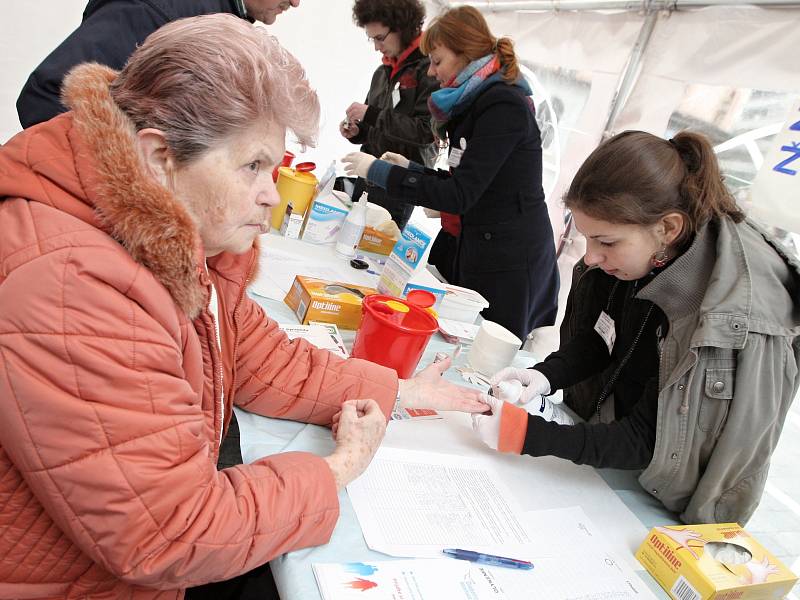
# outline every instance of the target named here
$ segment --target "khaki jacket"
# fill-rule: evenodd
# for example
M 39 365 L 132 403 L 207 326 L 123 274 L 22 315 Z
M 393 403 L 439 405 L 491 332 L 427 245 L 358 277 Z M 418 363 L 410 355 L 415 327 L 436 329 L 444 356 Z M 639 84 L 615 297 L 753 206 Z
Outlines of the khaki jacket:
M 725 219 L 712 222 L 698 233 L 690 248 L 640 290 L 635 298 L 652 301 L 665 313 L 669 327 L 659 351 L 658 411 L 653 458 L 639 477 L 640 485 L 687 523 L 724 522 L 746 523 L 759 503 L 768 473 L 770 457 L 775 448 L 788 411 L 799 387 L 800 351 L 800 264 L 750 221 L 737 224 Z M 609 375 L 607 371 L 565 389 L 565 402 L 586 419 L 593 414 L 599 394 Z M 562 344 L 573 335 L 577 323 L 586 321 L 588 313 L 573 297 L 591 298 L 583 280 L 588 271 L 582 260 L 575 266 L 575 275 L 562 330 Z
M 116 74 L 103 66 L 82 66 L 65 81 L 65 97 L 73 111 L 21 133 L 0 149 L 0 425 L 0 598 L 179 599 L 184 588 L 237 576 L 289 550 L 327 543 L 339 515 L 334 476 L 323 459 L 308 453 L 285 453 L 221 471 L 215 469 L 220 440 L 233 404 L 264 415 L 327 425 L 346 398 L 375 398 L 388 416 L 397 392 L 397 379 L 393 371 L 356 359 L 344 361 L 300 341 L 290 341 L 244 291 L 256 268 L 257 247 L 240 256 L 222 254 L 209 261 L 207 275 L 197 230 L 182 206 L 165 189 L 143 175 L 133 144 L 134 128 L 109 97 L 108 86 Z M 214 319 L 208 310 L 211 281 L 218 290 L 222 353 L 217 348 Z
M 659 411 L 653 460 L 638 479 L 642 486 L 688 523 L 711 522 L 747 522 L 759 503 L 768 474 L 770 457 L 776 446 L 788 411 L 799 387 L 800 340 L 800 265 L 751 222 L 737 224 L 723 219 L 704 228 L 688 251 L 640 292 L 638 297 L 657 303 L 669 320 L 670 328 L 661 350 Z

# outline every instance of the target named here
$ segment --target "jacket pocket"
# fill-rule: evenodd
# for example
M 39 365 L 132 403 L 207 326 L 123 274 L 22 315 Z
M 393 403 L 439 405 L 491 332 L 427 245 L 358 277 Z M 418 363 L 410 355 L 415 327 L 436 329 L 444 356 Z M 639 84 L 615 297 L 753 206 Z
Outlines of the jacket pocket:
M 698 420 L 698 428 L 704 432 L 712 432 L 716 434 L 720 431 L 727 418 L 730 402 L 734 394 L 735 368 L 707 368 L 705 372 L 704 393 L 702 398 Z
M 480 273 L 522 270 L 527 269 L 529 265 L 528 256 L 531 243 L 530 232 L 515 225 L 503 223 L 483 226 L 475 225 L 465 227 L 462 236 L 462 254 L 460 259 L 464 269 L 473 273 Z

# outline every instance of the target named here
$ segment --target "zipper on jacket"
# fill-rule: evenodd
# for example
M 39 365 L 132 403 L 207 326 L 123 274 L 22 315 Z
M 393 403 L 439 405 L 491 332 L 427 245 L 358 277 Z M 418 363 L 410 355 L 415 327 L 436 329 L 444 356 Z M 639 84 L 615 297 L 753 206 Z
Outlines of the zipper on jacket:
M 218 454 L 222 444 L 224 424 L 224 381 L 222 363 L 222 354 L 221 341 L 217 333 L 217 325 L 216 320 L 210 309 L 212 293 L 217 295 L 217 312 L 219 315 L 219 295 L 215 289 L 208 273 L 208 268 L 206 265 L 205 270 L 205 274 L 208 280 L 208 285 L 214 290 L 209 295 L 209 300 L 205 309 L 206 313 L 210 318 L 211 331 L 216 351 L 216 370 L 215 374 L 219 388 L 219 392 L 214 399 L 215 404 L 220 407 L 218 442 Z M 212 350 L 212 362 L 214 358 L 214 355 Z
M 220 390 L 218 402 L 220 409 L 218 445 L 218 449 L 221 448 L 223 438 L 225 406 L 224 393 L 224 387 L 222 363 L 221 340 L 218 339 L 215 323 L 212 322 L 214 339 L 217 346 L 218 357 L 217 358 L 217 371 L 219 388 Z
M 253 257 L 247 267 L 247 274 L 238 296 L 233 314 L 234 336 L 234 344 L 232 356 L 232 384 L 231 388 L 233 391 L 236 381 L 236 369 L 239 340 L 239 316 L 241 305 L 249 283 L 254 271 L 254 266 L 257 260 L 257 253 L 253 251 Z M 233 409 L 233 401 L 232 403 L 232 411 Z

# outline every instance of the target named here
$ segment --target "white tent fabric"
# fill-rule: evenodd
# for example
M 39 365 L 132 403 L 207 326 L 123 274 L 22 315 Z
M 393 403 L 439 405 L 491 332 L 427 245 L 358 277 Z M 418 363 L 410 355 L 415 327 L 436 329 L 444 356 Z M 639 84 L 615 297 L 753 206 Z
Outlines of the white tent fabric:
M 520 59 L 531 70 L 545 139 L 545 185 L 557 242 L 563 232 L 564 214 L 559 201 L 579 165 L 604 136 L 632 127 L 667 136 L 684 127 L 700 128 L 713 137 L 730 182 L 742 190 L 743 200 L 775 137 L 800 94 L 796 62 L 796 33 L 800 28 L 800 8 L 763 8 L 751 6 L 724 6 L 672 11 L 513 11 L 513 2 L 502 2 L 503 10 L 484 9 L 494 33 L 514 38 Z M 321 98 L 323 111 L 319 145 L 300 156 L 323 167 L 355 148 L 339 135 L 337 125 L 349 103 L 363 100 L 379 56 L 352 21 L 350 2 L 303 0 L 300 7 L 284 14 L 269 30 L 302 61 Z M 13 102 L 27 75 L 78 23 L 86 0 L 42 0 L 36 3 L 14 3 L 2 9 L 0 48 L 3 84 L 0 89 L 0 141 L 4 141 L 19 129 Z M 562 294 L 568 291 L 569 267 L 583 252 L 580 236 L 573 236 L 562 261 Z M 788 227 L 788 202 L 758 214 L 774 225 Z M 630 64 L 638 76 L 632 88 L 618 91 Z M 446 0 L 427 0 L 429 18 L 437 15 Z M 773 195 L 761 191 L 752 202 L 769 205 Z M 650 38 L 641 34 L 654 21 Z M 616 101 L 615 121 L 607 123 Z
M 800 100 L 798 100 L 783 128 L 775 138 L 772 147 L 764 162 L 751 190 L 751 194 L 754 199 L 768 198 L 769 202 L 753 201 L 752 212 L 756 219 L 766 222 L 781 222 L 783 228 L 795 232 L 800 231 L 800 211 L 797 204 L 800 199 Z

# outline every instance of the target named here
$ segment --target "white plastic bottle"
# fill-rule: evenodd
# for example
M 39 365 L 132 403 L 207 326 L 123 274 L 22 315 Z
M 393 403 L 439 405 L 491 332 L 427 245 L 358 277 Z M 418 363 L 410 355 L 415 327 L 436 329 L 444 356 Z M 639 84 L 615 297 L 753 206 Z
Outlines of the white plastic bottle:
M 367 208 L 367 200 L 368 196 L 367 192 L 363 192 L 357 203 L 355 203 L 345 219 L 341 229 L 338 234 L 335 248 L 338 253 L 345 256 L 350 257 L 354 256 L 356 248 L 361 239 L 366 224 Z

